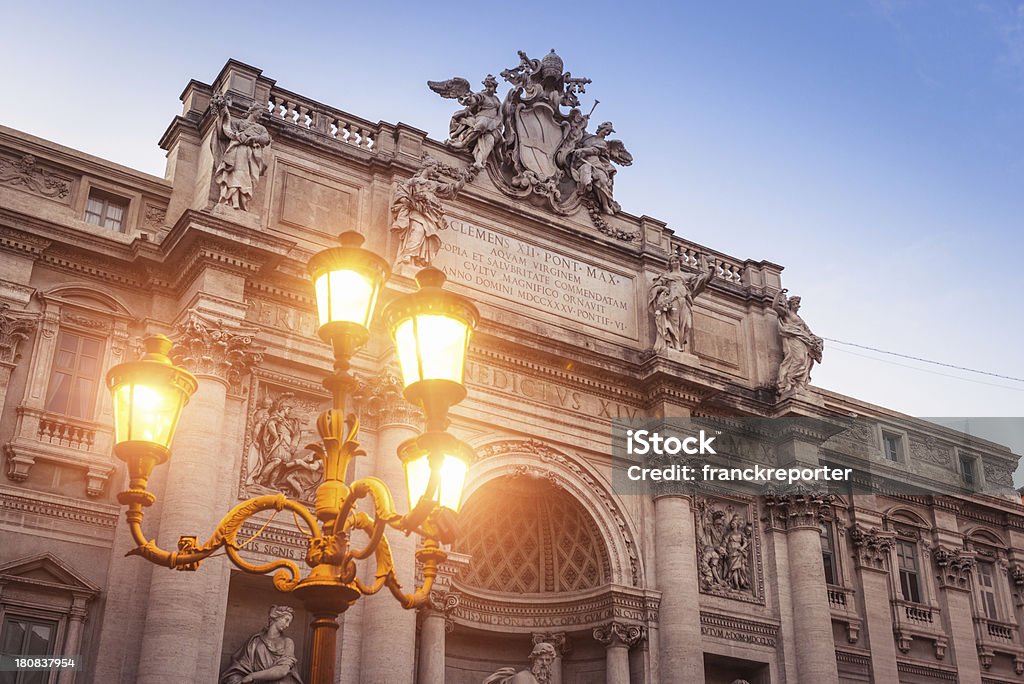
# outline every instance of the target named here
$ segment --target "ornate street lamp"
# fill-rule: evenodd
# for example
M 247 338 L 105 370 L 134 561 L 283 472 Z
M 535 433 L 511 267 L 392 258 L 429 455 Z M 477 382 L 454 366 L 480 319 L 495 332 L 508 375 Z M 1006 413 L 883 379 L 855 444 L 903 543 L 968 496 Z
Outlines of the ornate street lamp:
M 467 396 L 462 377 L 470 335 L 479 318 L 470 300 L 442 289 L 445 275 L 436 269 L 424 269 L 417 277 L 419 291 L 396 298 L 383 313 L 398 350 L 407 399 L 423 408 L 425 433 L 401 443 L 398 454 L 405 471 L 412 510 L 403 515 L 395 511 L 391 492 L 381 480 L 370 476 L 347 484 L 344 480 L 351 458 L 363 454 L 358 441 L 358 421 L 346 406 L 358 383 L 349 371 L 352 356 L 367 342 L 375 304 L 391 269 L 381 257 L 361 247 L 363 238 L 355 231 L 339 235 L 340 245 L 315 254 L 308 265 L 315 291 L 320 325 L 319 336 L 334 347 L 334 370 L 323 382 L 332 394 L 332 407 L 319 415 L 316 425 L 322 442 L 308 446 L 322 459 L 324 478 L 316 490 L 314 511 L 284 495 L 260 495 L 240 503 L 224 516 L 211 537 L 201 546 L 195 536 L 180 537 L 177 551 L 162 550 L 142 532 L 143 509 L 156 501 L 146 485 L 154 467 L 167 461 L 178 416 L 198 386 L 195 377 L 169 360 L 171 341 L 161 335 L 146 338 L 146 354 L 138 361 L 123 363 L 108 371 L 107 382 L 113 396 L 116 434 L 114 454 L 128 464 L 129 488 L 118 496 L 137 547 L 130 552 L 160 565 L 181 570 L 196 570 L 201 561 L 222 547 L 233 564 L 250 573 L 272 574 L 276 589 L 298 595 L 313 615 L 311 684 L 333 684 L 337 617 L 362 596 L 387 588 L 405 608 L 414 608 L 426 603 L 439 565 L 448 556 L 439 544 L 452 542 L 457 534 L 456 515 L 473 449 L 447 432 L 448 410 Z M 290 510 L 306 525 L 308 575 L 288 558 L 257 565 L 242 559 L 237 534 L 246 520 L 259 512 Z M 397 579 L 385 528 L 390 527 L 424 538 L 415 556 L 422 565 L 423 585 L 410 594 L 404 593 Z M 356 575 L 355 561 L 376 556 L 375 582 L 367 586 Z M 362 548 L 351 548 L 351 535 L 358 529 L 369 539 Z M 368 497 L 373 504 L 373 516 L 354 510 L 358 501 Z

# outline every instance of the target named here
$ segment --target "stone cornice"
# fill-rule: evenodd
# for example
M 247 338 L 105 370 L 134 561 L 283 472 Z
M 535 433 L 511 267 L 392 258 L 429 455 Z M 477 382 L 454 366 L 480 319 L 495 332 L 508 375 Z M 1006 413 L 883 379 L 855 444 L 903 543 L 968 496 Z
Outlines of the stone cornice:
M 776 648 L 779 625 L 773 622 L 768 622 L 714 613 L 706 611 L 700 611 L 701 632 L 703 636 L 741 642 L 752 645 Z

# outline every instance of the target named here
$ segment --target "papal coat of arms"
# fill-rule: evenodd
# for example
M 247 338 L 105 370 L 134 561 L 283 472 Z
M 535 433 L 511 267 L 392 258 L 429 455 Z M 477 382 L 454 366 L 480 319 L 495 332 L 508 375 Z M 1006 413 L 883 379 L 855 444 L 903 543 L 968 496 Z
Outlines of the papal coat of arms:
M 511 87 L 503 100 L 498 97 L 498 81 L 492 74 L 485 77 L 482 91 L 473 92 L 467 79 L 457 77 L 442 81 L 428 81 L 428 86 L 443 97 L 457 100 L 464 107 L 452 116 L 446 143 L 451 149 L 468 151 L 474 159 L 470 171 L 474 175 L 485 169 L 498 187 L 513 197 L 528 198 L 544 203 L 557 213 L 567 216 L 585 207 L 599 231 L 623 239 L 634 239 L 634 235 L 615 228 L 605 219 L 621 210 L 613 196 L 615 165 L 629 166 L 633 159 L 621 141 L 607 138 L 614 130 L 610 122 L 599 123 L 592 133 L 587 130 L 597 101 L 587 115 L 581 110 L 579 97 L 591 79 L 575 77 L 563 69 L 563 60 L 553 50 L 541 60 L 532 59 L 520 50 L 520 64 L 499 73 Z

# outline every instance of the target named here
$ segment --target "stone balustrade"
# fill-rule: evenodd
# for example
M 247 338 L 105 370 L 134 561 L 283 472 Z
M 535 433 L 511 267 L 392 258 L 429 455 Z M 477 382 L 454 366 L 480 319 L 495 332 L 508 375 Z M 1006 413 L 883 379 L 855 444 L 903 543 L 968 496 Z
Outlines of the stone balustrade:
M 673 241 L 672 247 L 673 251 L 678 250 L 682 265 L 695 269 L 701 270 L 700 254 L 704 254 L 705 258 L 714 263 L 717 277 L 732 283 L 743 284 L 744 266 L 722 254 L 710 250 L 695 244 L 682 241 Z
M 76 422 L 63 416 L 44 416 L 39 419 L 38 432 L 40 441 L 61 446 L 89 451 L 95 443 L 96 429 L 90 425 Z
M 268 108 L 270 116 L 321 134 L 338 141 L 369 151 L 375 148 L 378 125 L 328 107 L 281 89 L 272 89 L 269 99 Z

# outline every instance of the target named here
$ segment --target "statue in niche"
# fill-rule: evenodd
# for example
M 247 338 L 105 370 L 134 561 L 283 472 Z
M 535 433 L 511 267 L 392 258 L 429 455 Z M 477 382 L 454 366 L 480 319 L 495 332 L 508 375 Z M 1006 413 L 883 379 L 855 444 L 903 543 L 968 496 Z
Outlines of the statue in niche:
M 217 126 L 212 142 L 214 158 L 214 179 L 219 188 L 218 204 L 227 205 L 237 210 L 248 211 L 250 202 L 260 179 L 267 167 L 265 157 L 271 143 L 270 133 L 259 121 L 265 109 L 257 103 L 248 108 L 243 119 L 231 117 L 227 101 L 221 96 L 212 98 L 211 105 L 217 113 Z
M 798 296 L 786 298 L 787 289 L 781 289 L 775 296 L 772 303 L 772 310 L 777 314 L 779 321 L 779 330 L 782 340 L 783 356 L 778 375 L 778 390 L 783 393 L 806 388 L 810 381 L 810 373 L 814 362 L 821 363 L 823 348 L 823 339 L 813 334 L 805 322 L 798 314 L 801 300 Z
M 453 168 L 425 155 L 420 169 L 409 180 L 396 182 L 391 205 L 392 224 L 391 230 L 400 236 L 400 244 L 394 265 L 395 271 L 404 266 L 422 268 L 431 264 L 441 245 L 440 231 L 449 227 L 441 199 L 453 199 L 471 176 L 470 172 Z
M 715 270 L 713 262 L 709 264 L 702 254 L 700 260 L 703 272 L 695 275 L 686 274 L 681 269 L 681 255 L 673 252 L 668 261 L 668 270 L 654 279 L 649 296 L 649 309 L 654 313 L 656 334 L 654 351 L 658 352 L 667 348 L 688 353 L 693 321 L 693 301 L 703 291 L 714 276 Z
M 550 684 L 553 680 L 553 667 L 557 656 L 555 648 L 551 643 L 541 642 L 535 645 L 529 657 L 531 665 L 530 669 L 516 672 L 515 668 L 510 667 L 502 668 L 484 680 L 483 684 Z
M 221 675 L 219 684 L 248 684 L 252 682 L 267 682 L 273 684 L 303 684 L 297 669 L 297 662 L 293 640 L 283 634 L 294 618 L 293 608 L 286 606 L 272 606 L 269 612 L 267 627 L 249 638 L 244 645 L 233 654 L 230 665 Z
M 428 81 L 428 87 L 443 97 L 456 100 L 465 107 L 451 116 L 447 145 L 454 150 L 468 150 L 473 154 L 474 163 L 472 168 L 474 173 L 482 169 L 500 137 L 501 115 L 500 111 L 501 103 L 496 94 L 498 83 L 494 76 L 489 74 L 482 82 L 484 89 L 479 92 L 472 92 L 468 81 L 460 76 L 444 81 Z
M 753 537 L 753 525 L 734 512 L 731 507 L 719 508 L 704 499 L 697 504 L 698 519 L 697 546 L 698 571 L 701 588 L 709 593 L 751 592 L 751 561 Z

